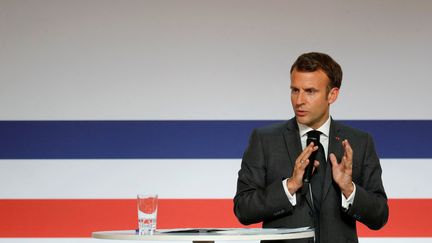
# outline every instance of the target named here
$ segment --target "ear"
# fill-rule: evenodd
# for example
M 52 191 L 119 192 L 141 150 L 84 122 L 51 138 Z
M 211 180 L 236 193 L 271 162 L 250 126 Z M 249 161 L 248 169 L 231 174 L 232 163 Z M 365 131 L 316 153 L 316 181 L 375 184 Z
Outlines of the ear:
M 335 87 L 333 88 L 332 88 L 328 94 L 328 98 L 327 96 L 329 103 L 330 104 L 331 104 L 335 102 L 337 98 L 339 93 L 339 89 Z

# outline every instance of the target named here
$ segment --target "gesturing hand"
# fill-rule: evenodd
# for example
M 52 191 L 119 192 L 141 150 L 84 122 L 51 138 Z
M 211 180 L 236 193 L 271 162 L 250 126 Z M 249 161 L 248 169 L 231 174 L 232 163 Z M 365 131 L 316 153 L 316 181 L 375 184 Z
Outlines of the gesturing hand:
M 344 140 L 342 143 L 344 150 L 344 154 L 342 158 L 340 163 L 337 162 L 337 158 L 334 154 L 330 154 L 330 158 L 332 166 L 332 170 L 333 180 L 337 183 L 345 197 L 348 198 L 354 190 L 354 187 L 352 183 L 352 167 L 353 151 L 348 141 Z
M 312 152 L 317 150 L 319 146 L 316 146 L 312 143 L 310 143 L 302 152 L 298 157 L 295 162 L 295 164 L 292 176 L 287 180 L 287 186 L 290 193 L 292 195 L 300 188 L 303 186 L 303 176 L 305 172 L 305 169 L 309 163 L 314 163 L 314 168 L 315 168 L 319 166 L 319 162 L 317 160 L 313 161 L 309 161 L 308 157 L 309 158 Z

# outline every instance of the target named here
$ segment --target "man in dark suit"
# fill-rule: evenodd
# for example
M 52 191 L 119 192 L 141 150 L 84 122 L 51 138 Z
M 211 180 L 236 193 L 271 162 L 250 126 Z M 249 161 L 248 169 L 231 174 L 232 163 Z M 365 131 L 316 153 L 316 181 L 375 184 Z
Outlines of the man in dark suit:
M 379 229 L 386 224 L 388 217 L 387 199 L 381 177 L 382 171 L 372 138 L 369 134 L 334 121 L 330 116 L 330 107 L 337 99 L 342 79 L 342 69 L 329 55 L 314 52 L 301 55 L 291 67 L 291 102 L 296 117 L 284 123 L 272 125 L 254 130 L 250 138 L 249 144 L 244 154 L 240 170 L 238 174 L 237 191 L 234 201 L 234 212 L 240 222 L 247 225 L 262 222 L 264 228 L 289 228 L 310 226 L 315 228 L 315 240 L 322 243 L 357 242 L 356 221 L 361 222 L 371 229 Z M 305 168 L 311 163 L 314 171 L 309 184 L 304 182 Z M 318 140 L 307 145 L 305 141 L 312 136 L 318 136 Z M 313 239 L 303 239 L 288 242 L 313 242 Z M 319 153 L 314 161 L 308 161 L 312 153 Z

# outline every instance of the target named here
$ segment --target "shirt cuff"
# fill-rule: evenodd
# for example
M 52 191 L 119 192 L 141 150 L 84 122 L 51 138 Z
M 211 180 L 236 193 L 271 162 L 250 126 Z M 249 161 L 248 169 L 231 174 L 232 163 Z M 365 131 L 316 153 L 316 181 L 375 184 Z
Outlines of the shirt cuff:
M 296 205 L 296 194 L 292 195 L 290 194 L 288 189 L 287 182 L 288 178 L 282 181 L 283 187 L 284 190 L 289 200 L 293 207 L 294 206 Z
M 345 208 L 343 209 L 348 210 L 350 206 L 354 203 L 354 201 L 356 190 L 356 186 L 352 181 L 352 183 L 354 187 L 354 189 L 350 196 L 347 198 L 346 199 L 344 195 L 343 194 L 344 193 L 341 193 L 342 195 L 342 208 Z

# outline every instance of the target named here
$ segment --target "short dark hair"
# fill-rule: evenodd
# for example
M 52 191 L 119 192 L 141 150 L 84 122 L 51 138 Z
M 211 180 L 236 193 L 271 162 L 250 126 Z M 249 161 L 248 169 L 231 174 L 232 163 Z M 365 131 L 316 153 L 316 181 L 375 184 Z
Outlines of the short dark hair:
M 315 52 L 311 52 L 309 53 L 305 53 L 299 56 L 292 66 L 290 72 L 291 74 L 294 69 L 301 72 L 313 72 L 319 70 L 324 71 L 330 80 L 329 87 L 330 89 L 335 87 L 340 88 L 342 80 L 342 74 L 343 76 L 342 70 L 339 64 L 335 61 L 328 55 L 323 53 Z

